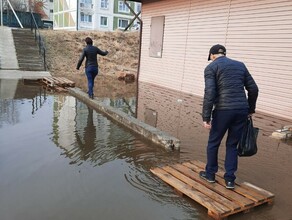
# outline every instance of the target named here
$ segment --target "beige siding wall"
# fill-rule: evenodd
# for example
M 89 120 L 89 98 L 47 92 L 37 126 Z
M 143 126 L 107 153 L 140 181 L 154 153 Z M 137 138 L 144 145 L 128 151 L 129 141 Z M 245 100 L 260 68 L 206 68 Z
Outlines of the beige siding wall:
M 185 48 L 187 27 L 188 13 L 185 12 L 188 11 L 189 3 L 185 4 L 183 0 L 177 1 L 169 0 L 156 3 L 143 5 L 142 14 L 143 25 L 142 46 L 141 54 L 142 58 L 141 63 L 139 80 L 161 85 L 162 86 L 180 90 L 182 81 L 185 58 Z M 165 25 L 162 58 L 154 58 L 149 56 L 150 34 L 151 17 L 160 16 L 165 15 Z
M 220 43 L 227 47 L 227 56 L 243 61 L 250 71 L 260 87 L 260 95 L 258 101 L 257 110 L 287 118 L 292 119 L 292 25 L 292 0 L 259 0 L 255 1 L 250 0 L 163 0 L 152 3 L 143 4 L 142 18 L 144 23 L 143 27 L 140 81 L 151 83 L 184 92 L 202 96 L 204 91 L 203 71 L 207 63 L 208 49 L 214 44 Z M 149 57 L 150 28 L 151 17 L 165 15 L 165 28 L 162 58 Z
M 231 5 L 226 45 L 229 51 L 229 56 L 235 59 L 239 59 L 246 63 L 249 70 L 257 82 L 260 88 L 260 93 L 257 106 L 259 110 L 292 119 L 292 27 L 292 1 L 282 0 L 275 1 L 269 0 L 251 1 L 233 0 Z

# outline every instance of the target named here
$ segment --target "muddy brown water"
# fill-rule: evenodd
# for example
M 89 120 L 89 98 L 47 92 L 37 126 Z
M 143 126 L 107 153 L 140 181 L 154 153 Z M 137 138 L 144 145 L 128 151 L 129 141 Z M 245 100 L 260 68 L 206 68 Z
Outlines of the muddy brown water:
M 152 167 L 195 159 L 205 161 L 205 149 L 208 133 L 201 125 L 199 98 L 167 91 L 144 83 L 139 86 L 138 103 L 135 98 L 103 98 L 102 101 L 116 107 L 129 114 L 137 114 L 138 118 L 168 132 L 182 140 L 181 152 L 167 151 L 138 136 L 67 94 L 47 94 L 41 87 L 34 85 L 25 85 L 21 82 L 1 80 L 0 96 L 0 220 L 69 219 L 104 219 L 109 220 L 128 219 L 210 219 L 207 215 L 207 210 L 186 197 L 178 196 L 172 188 L 150 173 L 149 169 Z M 256 113 L 254 123 L 260 127 L 258 154 L 250 158 L 240 158 L 236 181 L 246 181 L 272 192 L 276 195 L 273 206 L 263 205 L 245 214 L 238 214 L 228 219 L 267 219 L 292 220 L 292 178 L 291 169 L 292 143 L 288 140 L 284 141 L 276 140 L 270 137 L 271 132 L 288 122 Z M 220 148 L 219 163 L 222 168 L 224 163 L 224 142 Z

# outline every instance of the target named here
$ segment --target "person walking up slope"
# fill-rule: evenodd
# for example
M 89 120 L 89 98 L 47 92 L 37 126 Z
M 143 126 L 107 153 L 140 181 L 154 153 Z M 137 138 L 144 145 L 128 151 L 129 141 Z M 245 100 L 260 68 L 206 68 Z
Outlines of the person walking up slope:
M 226 141 L 225 172 L 224 177 L 227 189 L 234 189 L 236 176 L 235 175 L 238 164 L 237 145 L 240 139 L 244 125 L 248 115 L 252 115 L 255 111 L 258 94 L 258 86 L 244 64 L 238 61 L 230 59 L 226 57 L 226 49 L 224 46 L 217 44 L 210 48 L 208 59 L 214 61 L 206 67 L 204 72 L 205 84 L 205 88 L 202 112 L 203 126 L 210 130 L 207 148 L 207 162 L 205 170 L 199 173 L 200 177 L 211 183 L 215 183 L 215 175 L 218 170 L 218 149 L 223 138 L 226 132 L 228 132 Z M 245 90 L 247 90 L 247 98 L 246 95 Z
M 84 59 L 86 56 L 85 68 L 85 72 L 87 77 L 88 85 L 88 92 L 89 98 L 93 99 L 94 95 L 93 92 L 94 84 L 94 80 L 98 73 L 98 65 L 97 56 L 98 54 L 104 56 L 108 55 L 108 51 L 103 51 L 98 48 L 94 46 L 93 47 L 93 42 L 91 38 L 89 37 L 88 36 L 85 40 L 85 41 L 87 45 L 83 50 L 81 55 L 78 61 L 76 69 L 79 70 L 80 66 L 81 66 Z

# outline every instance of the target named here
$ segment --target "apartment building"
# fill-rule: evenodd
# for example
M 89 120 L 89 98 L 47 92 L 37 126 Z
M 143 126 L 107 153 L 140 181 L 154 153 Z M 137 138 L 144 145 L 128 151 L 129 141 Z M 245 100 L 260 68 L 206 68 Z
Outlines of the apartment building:
M 134 17 L 134 15 L 124 2 L 123 0 L 54 0 L 54 29 L 83 30 L 93 30 L 112 31 L 118 29 L 125 29 Z M 128 3 L 132 9 L 137 13 L 141 10 L 141 3 L 132 1 Z M 137 20 L 132 24 L 137 26 Z
M 54 0 L 47 0 L 46 4 L 47 4 L 45 8 L 44 6 L 44 10 L 47 16 L 48 16 L 48 20 L 53 21 L 53 10 L 54 6 L 53 4 Z

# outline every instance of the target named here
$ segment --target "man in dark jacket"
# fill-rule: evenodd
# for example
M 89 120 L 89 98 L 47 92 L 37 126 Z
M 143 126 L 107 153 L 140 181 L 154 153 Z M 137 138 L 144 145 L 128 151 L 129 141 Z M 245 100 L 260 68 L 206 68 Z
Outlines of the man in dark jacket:
M 86 57 L 85 68 L 85 72 L 87 77 L 88 85 L 88 94 L 91 99 L 93 99 L 93 94 L 94 80 L 98 73 L 98 67 L 97 56 L 98 54 L 104 56 L 108 54 L 108 51 L 103 51 L 96 47 L 92 45 L 93 43 L 92 39 L 89 37 L 88 36 L 85 40 L 85 41 L 87 45 L 83 50 L 78 62 L 77 65 L 76 69 L 79 70 L 80 67 L 85 57 Z
M 225 170 L 224 177 L 227 189 L 234 189 L 235 173 L 237 170 L 238 159 L 237 152 L 237 145 L 241 136 L 244 124 L 248 115 L 255 113 L 256 103 L 258 95 L 258 87 L 244 64 L 226 57 L 226 50 L 224 46 L 218 44 L 213 46 L 210 50 L 208 60 L 214 61 L 205 68 L 204 76 L 205 80 L 205 90 L 203 104 L 202 115 L 204 127 L 210 130 L 209 138 L 207 148 L 207 162 L 205 170 L 200 172 L 200 177 L 212 183 L 215 183 L 215 174 L 218 170 L 218 149 L 223 138 L 226 132 L 228 132 L 226 143 Z M 245 90 L 247 90 L 247 98 L 246 95 Z

